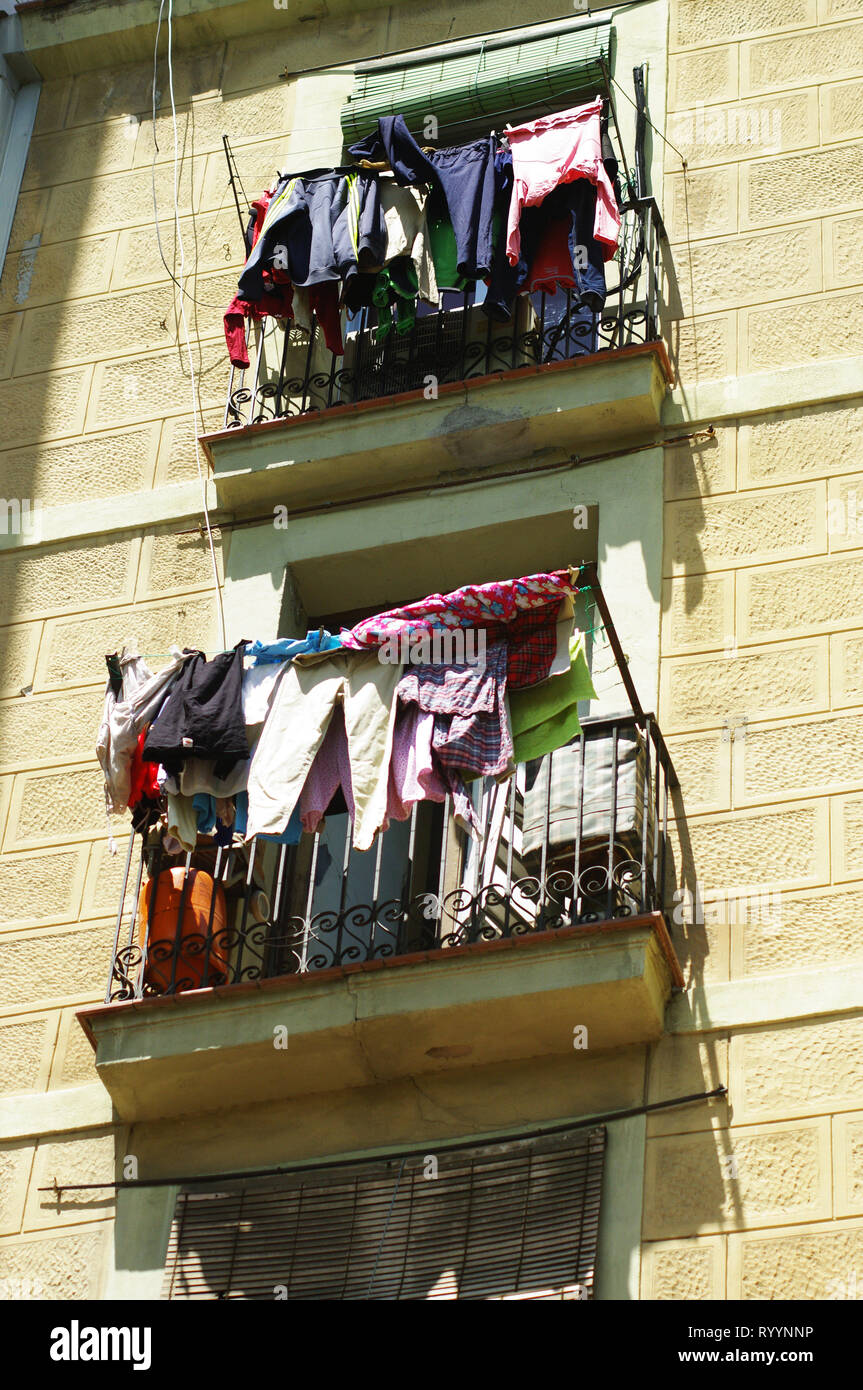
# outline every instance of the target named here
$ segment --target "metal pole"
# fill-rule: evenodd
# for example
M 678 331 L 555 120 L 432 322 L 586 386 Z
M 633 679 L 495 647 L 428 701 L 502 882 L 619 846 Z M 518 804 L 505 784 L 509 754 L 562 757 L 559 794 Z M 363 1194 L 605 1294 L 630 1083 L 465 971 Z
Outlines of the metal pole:
M 246 228 L 243 219 L 234 171 L 234 160 L 227 135 L 223 133 L 222 140 L 228 167 L 229 177 L 239 221 L 242 241 L 245 249 Z
M 582 565 L 581 574 L 589 579 L 589 584 L 595 595 L 598 609 L 633 712 L 643 721 L 644 713 L 634 683 L 599 582 L 595 564 Z

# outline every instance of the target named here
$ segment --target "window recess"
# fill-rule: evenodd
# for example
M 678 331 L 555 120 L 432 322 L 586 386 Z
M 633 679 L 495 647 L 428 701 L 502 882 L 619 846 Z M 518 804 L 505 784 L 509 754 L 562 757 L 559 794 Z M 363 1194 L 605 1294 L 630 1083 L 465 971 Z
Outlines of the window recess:
M 421 53 L 414 58 L 386 59 L 361 65 L 355 73 L 354 88 L 341 111 L 341 127 L 346 145 L 373 131 L 379 116 L 403 114 L 409 128 L 422 131 L 427 117 L 433 114 L 441 131 L 452 127 L 454 138 L 463 138 L 469 126 L 498 121 L 500 125 L 577 103 L 580 96 L 587 99 L 606 87 L 606 73 L 612 66 L 613 28 L 610 20 L 588 23 L 556 24 L 554 32 L 513 40 L 512 35 L 492 35 L 438 54 L 430 58 Z
M 163 1296 L 169 1299 L 322 1300 L 588 1299 L 592 1298 L 606 1139 L 604 1126 L 557 1136 L 502 1143 L 309 1170 L 285 1178 L 228 1183 L 219 1191 L 185 1191 L 178 1197 L 168 1249 Z

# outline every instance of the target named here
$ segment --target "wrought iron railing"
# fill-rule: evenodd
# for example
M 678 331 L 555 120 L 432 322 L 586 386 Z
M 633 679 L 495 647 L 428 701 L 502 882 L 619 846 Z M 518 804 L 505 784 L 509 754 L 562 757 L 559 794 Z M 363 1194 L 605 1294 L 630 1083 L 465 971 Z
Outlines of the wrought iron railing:
M 321 331 L 314 321 L 311 331 L 300 330 L 271 318 L 247 326 L 251 365 L 247 370 L 231 367 L 224 428 L 238 428 L 272 419 L 289 418 L 346 404 L 377 399 L 457 383 L 660 340 L 660 244 L 666 233 L 654 198 L 632 196 L 623 206 L 619 249 L 607 268 L 609 286 L 604 309 L 595 312 L 572 290 L 524 295 L 518 299 L 512 323 L 503 325 L 486 316 L 472 286 L 459 294 L 448 292 L 441 311 L 419 313 L 412 330 L 403 336 L 391 329 L 380 342 L 368 308 L 345 324 L 343 356 L 327 351 Z
M 297 847 L 259 838 L 222 847 L 200 835 L 195 851 L 169 855 L 159 826 L 142 839 L 137 863 L 133 862 L 137 835 L 130 840 L 106 999 L 112 1002 L 299 974 L 418 952 L 426 952 L 667 911 L 666 860 L 669 789 L 678 785 L 661 735 L 651 715 L 585 720 L 582 735 L 551 755 L 520 766 L 508 783 L 476 782 L 473 796 L 482 834 L 477 841 L 455 823 L 449 804 L 418 803 L 408 821 L 392 823 L 367 853 L 353 851 L 348 814 L 331 815 L 314 835 L 304 834 Z

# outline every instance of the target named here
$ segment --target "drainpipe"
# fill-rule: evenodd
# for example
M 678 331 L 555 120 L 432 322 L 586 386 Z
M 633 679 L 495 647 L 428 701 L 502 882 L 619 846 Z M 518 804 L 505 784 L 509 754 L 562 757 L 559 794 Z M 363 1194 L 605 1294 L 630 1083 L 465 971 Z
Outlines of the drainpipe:
M 24 51 L 20 21 L 17 17 L 0 13 L 0 271 L 4 264 L 34 124 L 41 87 L 41 80 L 36 69 Z
M 641 65 L 633 69 L 633 79 L 636 109 L 635 148 L 636 191 L 638 199 L 648 197 L 648 189 L 645 158 L 646 113 L 645 68 Z

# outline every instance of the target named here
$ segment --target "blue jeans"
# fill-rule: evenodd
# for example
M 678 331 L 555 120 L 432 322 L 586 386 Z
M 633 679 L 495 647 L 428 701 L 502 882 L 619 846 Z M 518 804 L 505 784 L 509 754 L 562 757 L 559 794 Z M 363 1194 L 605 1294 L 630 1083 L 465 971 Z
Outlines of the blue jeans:
M 403 185 L 428 182 L 444 197 L 456 237 L 458 270 L 467 279 L 485 276 L 492 267 L 493 245 L 493 218 L 496 190 L 495 158 L 496 141 L 490 136 L 461 145 L 438 150 L 428 155 L 421 149 L 408 129 L 403 116 L 380 118 L 377 131 L 350 147 L 353 157 L 388 161 L 398 182 Z
M 495 249 L 495 259 L 483 312 L 495 320 L 508 322 L 512 315 L 514 300 L 525 284 L 548 222 L 553 219 L 570 219 L 569 246 L 575 297 L 594 313 L 603 307 L 606 295 L 603 249 L 593 235 L 596 198 L 596 187 L 586 179 L 580 179 L 555 189 L 540 205 L 524 208 L 520 221 L 521 245 L 520 259 L 515 266 L 510 266 L 505 253 L 505 237 L 501 238 Z

